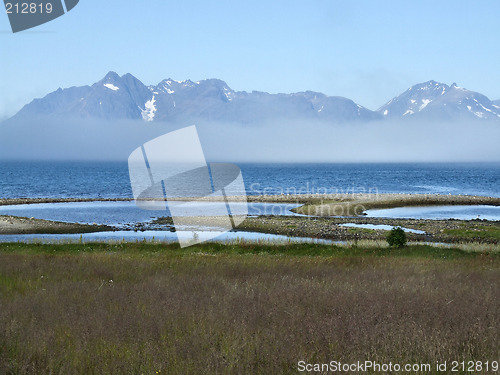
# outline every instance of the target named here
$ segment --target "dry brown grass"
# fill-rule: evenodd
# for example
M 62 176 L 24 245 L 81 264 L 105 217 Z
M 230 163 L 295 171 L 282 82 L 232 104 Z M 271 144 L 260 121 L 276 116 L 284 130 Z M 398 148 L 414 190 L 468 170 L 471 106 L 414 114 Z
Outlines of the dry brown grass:
M 110 245 L 108 251 L 71 253 L 20 251 L 0 251 L 0 374 L 153 374 L 157 371 L 170 374 L 266 374 L 297 373 L 298 360 L 313 362 L 373 360 L 379 362 L 424 363 L 449 360 L 498 360 L 500 355 L 500 262 L 497 256 L 468 256 L 451 259 L 433 259 L 421 257 L 329 256 L 288 256 L 263 254 L 211 252 L 208 244 L 187 253 L 163 251 L 157 252 L 120 250 Z

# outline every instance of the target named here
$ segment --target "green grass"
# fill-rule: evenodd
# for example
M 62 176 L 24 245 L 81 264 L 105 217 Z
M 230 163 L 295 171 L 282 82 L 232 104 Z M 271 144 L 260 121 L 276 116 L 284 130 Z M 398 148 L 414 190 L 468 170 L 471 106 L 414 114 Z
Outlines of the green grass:
M 45 254 L 111 253 L 121 253 L 133 256 L 154 256 L 160 254 L 167 257 L 186 256 L 200 253 L 214 255 L 258 255 L 306 257 L 314 256 L 329 257 L 364 257 L 368 256 L 381 257 L 416 257 L 440 259 L 450 259 L 488 256 L 500 259 L 500 253 L 496 252 L 486 253 L 467 252 L 460 249 L 418 244 L 407 246 L 401 249 L 395 249 L 382 246 L 359 246 L 355 244 L 345 245 L 332 245 L 288 242 L 277 244 L 268 241 L 254 242 L 237 242 L 228 244 L 218 243 L 203 243 L 181 249 L 177 243 L 162 244 L 145 241 L 128 243 L 124 242 L 110 243 L 76 243 L 54 244 L 35 243 L 31 244 L 18 243 L 0 244 L 0 253 Z M 351 228 L 366 230 L 365 228 Z
M 352 227 L 354 228 L 347 228 L 348 232 L 353 233 L 376 233 L 376 230 L 372 229 L 364 228 L 358 228 Z
M 315 362 L 372 360 L 381 363 L 432 363 L 454 360 L 498 360 L 500 353 L 500 258 L 499 254 L 469 253 L 462 250 L 413 245 L 399 250 L 372 246 L 337 246 L 306 244 L 273 245 L 268 243 L 202 244 L 183 249 L 178 246 L 140 242 L 134 243 L 50 244 L 0 244 L 0 374 L 154 374 L 158 371 L 163 374 L 297 374 L 297 361 Z
M 449 229 L 445 229 L 443 233 L 465 239 L 471 239 L 486 240 L 484 239 L 493 240 L 500 240 L 500 227 L 490 226 L 484 226 L 478 225 L 472 228 Z

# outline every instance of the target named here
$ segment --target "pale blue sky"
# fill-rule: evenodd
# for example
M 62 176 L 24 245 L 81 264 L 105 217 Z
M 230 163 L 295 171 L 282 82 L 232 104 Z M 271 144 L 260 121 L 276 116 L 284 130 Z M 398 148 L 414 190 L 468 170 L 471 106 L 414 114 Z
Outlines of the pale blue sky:
M 12 35 L 6 14 L 0 15 L 0 119 L 12 115 L 33 98 L 42 96 L 60 87 L 77 86 L 94 83 L 112 69 L 121 75 L 130 72 L 146 84 L 155 84 L 165 78 L 198 80 L 208 78 L 221 78 L 234 90 L 281 92 L 312 90 L 347 97 L 371 109 L 377 108 L 412 85 L 432 79 L 450 84 L 456 82 L 460 86 L 483 93 L 492 99 L 500 99 L 500 19 L 500 1 L 421 0 L 417 1 L 389 0 L 338 1 L 334 0 L 283 1 L 261 0 L 231 1 L 163 0 L 80 0 L 80 4 L 67 14 L 51 22 L 28 31 Z

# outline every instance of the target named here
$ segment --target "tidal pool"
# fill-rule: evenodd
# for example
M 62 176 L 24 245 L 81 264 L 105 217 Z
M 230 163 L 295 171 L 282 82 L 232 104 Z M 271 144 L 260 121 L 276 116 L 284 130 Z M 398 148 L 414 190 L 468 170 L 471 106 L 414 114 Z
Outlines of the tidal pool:
M 228 243 L 240 241 L 253 242 L 257 242 L 264 241 L 278 244 L 290 242 L 297 243 L 317 243 L 324 244 L 345 243 L 341 241 L 335 241 L 302 237 L 290 237 L 282 235 L 271 234 L 255 232 L 235 231 L 228 232 L 216 231 L 179 231 L 175 232 L 165 231 L 127 231 L 101 232 L 81 234 L 33 234 L 11 235 L 0 235 L 0 242 L 23 242 L 27 243 L 36 242 L 48 243 L 69 242 L 109 242 L 113 241 L 122 242 L 134 242 L 138 241 L 163 242 L 168 243 L 177 242 L 179 237 L 189 240 L 195 238 L 202 240 L 205 238 L 210 238 L 214 233 L 219 235 L 215 238 L 211 239 L 210 242 L 217 242 Z
M 372 229 L 377 230 L 391 230 L 396 227 L 390 225 L 378 224 L 363 224 L 348 223 L 344 224 L 340 224 L 340 226 L 348 227 L 361 228 Z M 421 230 L 417 230 L 408 228 L 400 227 L 406 232 L 420 234 L 425 234 L 426 232 Z
M 374 209 L 366 211 L 367 217 L 388 218 L 430 219 L 440 220 L 449 219 L 469 220 L 480 219 L 495 221 L 500 220 L 500 206 L 476 205 L 458 205 L 454 206 L 427 206 L 405 207 L 401 207 L 385 209 Z

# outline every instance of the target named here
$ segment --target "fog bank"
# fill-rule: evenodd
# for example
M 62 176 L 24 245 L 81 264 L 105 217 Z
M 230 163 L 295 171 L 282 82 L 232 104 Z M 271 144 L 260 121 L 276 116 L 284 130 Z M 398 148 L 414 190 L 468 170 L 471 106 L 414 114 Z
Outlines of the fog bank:
M 306 121 L 275 121 L 250 125 L 227 123 L 195 122 L 178 124 L 152 123 L 132 121 L 103 121 L 85 120 L 65 121 L 43 120 L 19 122 L 11 120 L 0 124 L 0 159 L 39 159 L 86 160 L 126 160 L 133 150 L 149 140 L 173 130 L 195 124 L 207 159 L 213 161 L 255 162 L 461 162 L 500 161 L 500 123 L 479 121 L 473 122 L 377 122 L 336 125 Z

